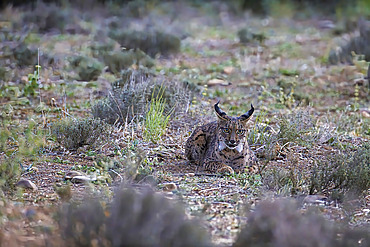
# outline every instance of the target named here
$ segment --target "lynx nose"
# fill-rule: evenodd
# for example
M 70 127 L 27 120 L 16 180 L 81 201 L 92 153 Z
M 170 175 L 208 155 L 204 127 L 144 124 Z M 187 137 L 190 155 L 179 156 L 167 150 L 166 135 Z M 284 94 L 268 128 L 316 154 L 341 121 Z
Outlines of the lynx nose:
M 235 140 L 230 140 L 230 144 L 234 144 L 232 145 L 236 144 L 236 141 Z

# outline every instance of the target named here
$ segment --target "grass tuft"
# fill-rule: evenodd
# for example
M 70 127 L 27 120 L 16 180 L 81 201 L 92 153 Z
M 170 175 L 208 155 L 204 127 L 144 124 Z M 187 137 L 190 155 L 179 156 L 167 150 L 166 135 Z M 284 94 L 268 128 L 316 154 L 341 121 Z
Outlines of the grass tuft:
M 145 123 L 145 129 L 144 134 L 146 138 L 154 143 L 157 143 L 165 132 L 167 126 L 171 115 L 171 111 L 169 114 L 165 115 L 164 111 L 165 109 L 166 102 L 164 98 L 163 99 L 164 88 L 160 88 L 159 93 L 156 98 L 152 98 L 152 101 L 150 102 L 149 109 L 148 113 L 146 114 Z

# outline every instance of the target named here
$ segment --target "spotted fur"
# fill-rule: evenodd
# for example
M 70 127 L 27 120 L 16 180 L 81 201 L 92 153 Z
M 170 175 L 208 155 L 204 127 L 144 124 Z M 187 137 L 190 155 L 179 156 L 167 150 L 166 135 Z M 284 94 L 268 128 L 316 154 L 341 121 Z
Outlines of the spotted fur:
M 185 148 L 185 153 L 189 161 L 206 169 L 213 172 L 226 173 L 243 172 L 247 167 L 254 169 L 257 167 L 257 160 L 254 154 L 251 150 L 247 142 L 247 123 L 254 111 L 252 104 L 250 110 L 245 114 L 238 117 L 230 117 L 218 107 L 218 102 L 214 106 L 218 120 L 198 127 L 194 130 L 192 134 L 187 140 Z

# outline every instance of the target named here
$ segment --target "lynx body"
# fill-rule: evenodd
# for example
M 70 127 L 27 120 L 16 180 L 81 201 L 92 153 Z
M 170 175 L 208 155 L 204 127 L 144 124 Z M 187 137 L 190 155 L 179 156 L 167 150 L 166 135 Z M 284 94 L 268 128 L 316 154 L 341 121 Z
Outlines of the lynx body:
M 254 154 L 251 150 L 247 142 L 246 132 L 246 124 L 251 117 L 254 111 L 253 105 L 251 105 L 251 109 L 246 113 L 238 117 L 230 117 L 218 107 L 219 103 L 215 103 L 214 107 L 218 120 L 196 128 L 186 142 L 185 153 L 190 162 L 203 167 L 205 169 L 213 172 L 226 173 L 243 172 L 247 167 L 255 169 L 257 164 L 257 160 Z

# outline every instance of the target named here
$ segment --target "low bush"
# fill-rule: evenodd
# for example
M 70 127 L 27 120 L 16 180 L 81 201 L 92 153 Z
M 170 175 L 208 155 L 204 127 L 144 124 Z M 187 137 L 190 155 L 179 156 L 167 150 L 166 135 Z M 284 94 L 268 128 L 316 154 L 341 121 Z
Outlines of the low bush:
M 261 202 L 256 208 L 254 212 L 250 213 L 247 223 L 241 231 L 233 247 L 246 246 L 256 247 L 259 246 L 269 246 L 273 247 L 284 246 L 315 246 L 319 247 L 332 246 L 348 247 L 357 246 L 368 246 L 370 242 L 368 231 L 365 229 L 352 229 L 345 225 L 337 226 L 327 220 L 322 216 L 312 211 L 308 211 L 302 214 L 295 203 L 289 200 L 277 200 L 273 202 Z
M 278 138 L 283 145 L 289 142 L 294 143 L 305 146 L 309 146 L 313 144 L 317 138 L 315 131 L 315 125 L 313 120 L 308 111 L 299 110 L 291 114 L 284 116 L 284 115 L 280 118 L 278 123 L 279 127 Z
M 96 80 L 102 72 L 103 68 L 103 64 L 96 59 L 94 58 L 78 55 L 79 56 L 74 56 L 69 58 L 70 64 L 72 69 L 77 73 L 78 77 L 77 79 L 84 81 L 87 81 Z
M 342 199 L 345 194 L 348 193 L 360 194 L 370 189 L 370 143 L 366 143 L 354 152 L 349 151 L 332 155 L 325 159 L 317 161 L 317 162 L 312 171 L 310 182 L 310 194 L 319 193 L 327 193 L 336 199 Z
M 134 117 L 139 120 L 145 119 L 146 114 L 149 110 L 149 103 L 154 99 L 161 93 L 163 100 L 167 103 L 163 113 L 166 115 L 173 110 L 174 113 L 182 112 L 185 110 L 190 99 L 190 93 L 186 86 L 180 83 L 170 81 L 166 79 L 156 78 L 146 71 L 141 69 L 136 71 L 122 73 L 122 79 L 113 84 L 113 89 L 106 98 L 98 101 L 92 106 L 92 112 L 94 117 L 102 119 L 111 124 L 117 122 L 121 123 L 130 122 Z M 160 88 L 164 88 L 163 92 Z
M 164 55 L 165 56 L 170 54 L 179 52 L 181 43 L 181 40 L 177 37 L 171 34 L 158 31 L 150 31 L 152 30 L 139 31 L 127 30 L 123 31 L 117 30 L 113 30 L 109 33 L 109 37 L 115 40 L 123 47 L 127 49 L 139 49 L 143 51 L 147 54 L 153 57 L 158 54 Z
M 353 55 L 352 53 L 364 55 L 365 61 L 370 61 L 370 48 L 368 44 L 370 43 L 370 24 L 365 21 L 359 21 L 360 25 L 359 27 L 360 31 L 360 35 L 352 38 L 347 43 L 343 45 L 339 48 L 331 50 L 329 54 L 328 60 L 330 64 L 346 63 L 353 64 Z
M 44 130 L 38 128 L 38 127 L 34 121 L 30 121 L 27 127 L 11 125 L 4 121 L 0 123 L 0 152 L 2 155 L 0 158 L 0 190 L 11 193 L 14 191 L 16 182 L 19 180 L 21 173 L 27 171 L 32 165 L 27 168 L 24 164 L 24 161 L 28 159 L 32 159 L 39 156 L 39 152 L 45 144 L 45 135 Z
M 139 49 L 135 49 L 137 50 L 133 50 L 114 52 L 109 52 L 104 55 L 103 54 L 103 59 L 106 66 L 108 66 L 109 70 L 113 73 L 118 73 L 122 71 L 123 70 L 127 69 L 133 65 L 135 65 L 139 67 L 141 66 L 150 68 L 154 66 L 154 60 L 147 55 L 142 51 Z
M 108 127 L 106 123 L 98 119 L 90 118 L 83 119 L 79 119 L 65 118 L 53 124 L 52 129 L 52 133 L 55 137 L 58 143 L 67 149 L 71 150 L 75 150 L 86 145 L 92 147 L 107 138 L 108 134 Z
M 141 192 L 137 192 L 130 188 L 122 188 L 116 191 L 113 201 L 106 206 L 106 203 L 97 199 L 89 199 L 78 206 L 71 204 L 64 205 L 61 210 L 58 221 L 64 238 L 68 246 L 154 246 L 212 246 L 204 229 L 194 220 L 187 219 L 184 210 L 179 206 L 157 194 L 151 191 L 145 190 Z
M 265 34 L 261 33 L 256 33 L 252 31 L 247 28 L 241 28 L 237 33 L 239 40 L 239 42 L 243 44 L 253 43 L 263 43 L 266 38 Z
M 17 157 L 7 157 L 3 159 L 0 159 L 0 190 L 4 192 L 10 192 L 14 191 L 15 187 L 15 185 L 19 179 L 21 174 L 21 170 L 20 161 Z
M 47 4 L 42 1 L 37 1 L 37 3 L 33 9 L 24 13 L 22 17 L 22 26 L 32 24 L 41 32 L 45 32 L 54 31 L 64 32 L 65 28 L 67 24 L 72 22 L 73 19 L 71 15 L 71 11 L 61 8 L 55 4 Z

